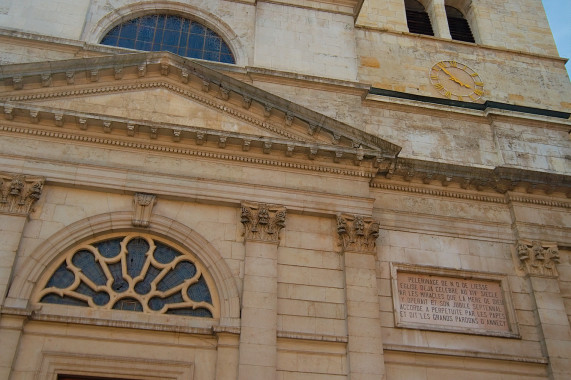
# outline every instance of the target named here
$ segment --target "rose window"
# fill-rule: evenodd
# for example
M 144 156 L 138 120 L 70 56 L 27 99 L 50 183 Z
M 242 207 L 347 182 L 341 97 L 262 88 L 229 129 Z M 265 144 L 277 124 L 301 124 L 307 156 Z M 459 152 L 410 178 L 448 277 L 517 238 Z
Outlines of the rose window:
M 183 254 L 176 249 L 158 240 L 137 235 L 128 235 L 99 241 L 84 245 L 68 254 L 49 278 L 39 297 L 41 303 L 46 303 L 162 314 L 172 314 L 213 318 L 214 307 L 208 284 L 199 264 L 188 255 Z

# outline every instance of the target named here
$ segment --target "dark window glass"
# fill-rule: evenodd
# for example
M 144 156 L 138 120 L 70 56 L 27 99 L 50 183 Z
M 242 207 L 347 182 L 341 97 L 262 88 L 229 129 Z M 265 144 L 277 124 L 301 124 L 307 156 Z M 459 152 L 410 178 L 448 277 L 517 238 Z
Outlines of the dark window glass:
M 461 41 L 470 42 L 474 43 L 475 41 L 469 24 L 462 13 L 457 9 L 453 7 L 449 6 L 445 6 L 450 32 L 452 39 Z
M 405 8 L 409 32 L 412 33 L 434 36 L 433 28 L 432 28 L 430 19 L 423 6 L 419 1 L 415 0 L 405 0 Z
M 48 280 L 40 298 L 40 302 L 73 306 L 90 307 L 141 312 L 150 312 L 201 317 L 212 317 L 212 297 L 206 281 L 193 261 L 174 248 L 153 239 L 137 236 L 123 236 L 123 237 L 97 241 L 86 245 L 70 254 L 54 271 Z
M 105 37 L 101 40 L 101 44 L 146 51 L 169 51 L 183 56 L 235 64 L 235 59 L 229 47 L 218 34 L 198 22 L 177 16 L 171 15 L 149 15 L 127 21 L 115 27 L 107 33 Z

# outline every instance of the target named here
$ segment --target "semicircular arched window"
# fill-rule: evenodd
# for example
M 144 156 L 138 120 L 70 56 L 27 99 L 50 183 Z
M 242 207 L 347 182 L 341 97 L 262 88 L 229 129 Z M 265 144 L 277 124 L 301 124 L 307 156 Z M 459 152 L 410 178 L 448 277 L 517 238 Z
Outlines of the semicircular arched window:
M 186 57 L 235 64 L 235 59 L 227 43 L 215 32 L 198 22 L 175 15 L 159 14 L 157 15 L 148 15 L 130 20 L 116 26 L 107 33 L 100 42 L 101 44 L 146 51 L 168 51 Z
M 132 234 L 118 236 L 83 245 L 69 252 L 49 277 L 39 295 L 40 302 L 56 304 L 161 314 L 171 314 L 211 318 L 216 314 L 207 278 L 199 263 L 190 256 L 154 238 Z

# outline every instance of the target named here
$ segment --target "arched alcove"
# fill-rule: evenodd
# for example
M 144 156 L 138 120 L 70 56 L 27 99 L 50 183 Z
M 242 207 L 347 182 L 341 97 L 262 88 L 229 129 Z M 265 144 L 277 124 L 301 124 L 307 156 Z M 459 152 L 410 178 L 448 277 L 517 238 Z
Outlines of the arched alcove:
M 192 5 L 174 1 L 163 0 L 161 1 L 146 1 L 133 3 L 117 9 L 107 14 L 99 20 L 91 25 L 86 27 L 82 34 L 82 39 L 87 42 L 97 44 L 114 28 L 121 24 L 140 17 L 151 15 L 175 15 L 186 19 L 193 20 L 210 29 L 220 36 L 221 39 L 226 42 L 234 57 L 236 65 L 244 66 L 246 63 L 246 56 L 242 45 L 237 34 L 232 29 L 229 25 L 220 18 L 208 11 Z
M 8 294 L 7 305 L 32 307 L 39 304 L 39 296 L 55 270 L 62 264 L 64 256 L 77 251 L 93 242 L 105 240 L 109 237 L 142 236 L 153 238 L 184 253 L 188 252 L 205 274 L 212 286 L 217 301 L 215 316 L 220 318 L 220 325 L 235 326 L 239 319 L 239 296 L 238 289 L 230 271 L 219 252 L 202 236 L 190 228 L 172 219 L 158 215 L 152 216 L 150 229 L 136 229 L 131 225 L 132 214 L 128 212 L 116 212 L 93 216 L 74 223 L 55 233 L 36 249 L 16 273 Z

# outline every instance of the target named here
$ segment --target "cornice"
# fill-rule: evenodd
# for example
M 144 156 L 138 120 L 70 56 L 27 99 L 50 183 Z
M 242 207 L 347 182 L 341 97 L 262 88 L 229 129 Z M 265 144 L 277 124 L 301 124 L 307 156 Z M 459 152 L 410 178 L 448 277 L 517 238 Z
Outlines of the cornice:
M 379 156 L 395 158 L 400 151 L 400 147 L 377 137 L 243 82 L 191 60 L 168 53 L 136 53 L 129 54 L 59 61 L 20 64 L 0 66 L 0 78 L 4 85 L 0 90 L 0 99 L 24 99 L 20 96 L 46 96 L 40 94 L 53 92 L 53 88 L 57 88 L 56 92 L 74 91 L 79 87 L 90 87 L 94 92 L 96 88 L 105 87 L 105 83 L 114 83 L 105 91 L 112 91 L 121 81 L 142 82 L 150 78 L 171 83 L 177 82 L 178 92 L 187 95 L 201 90 L 203 96 L 216 103 L 218 107 L 234 108 L 239 105 L 250 118 L 280 120 L 280 126 L 291 134 L 297 129 L 299 135 L 302 130 L 308 141 L 327 141 L 333 144 L 379 150 Z
M 404 192 L 434 196 L 460 199 L 465 200 L 486 202 L 495 203 L 506 204 L 507 202 L 504 196 L 483 195 L 471 192 L 463 192 L 448 190 L 444 190 L 411 185 L 407 185 L 388 182 L 386 183 L 372 182 L 371 187 L 373 188 L 393 191 Z
M 373 178 L 378 169 L 390 165 L 390 161 L 378 157 L 378 151 L 280 138 L 260 136 L 218 130 L 161 123 L 140 122 L 122 118 L 96 114 L 82 113 L 32 105 L 0 103 L 4 110 L 5 121 L 0 124 L 0 131 L 11 133 L 20 134 L 128 148 L 257 164 L 369 178 Z
M 545 202 L 562 207 L 568 207 L 568 202 L 551 198 L 571 198 L 571 176 L 553 173 L 532 171 L 526 169 L 500 166 L 493 168 L 471 167 L 439 162 L 425 161 L 407 158 L 399 158 L 388 170 L 380 169 L 376 177 L 370 184 L 371 188 L 396 189 L 404 191 L 464 199 L 478 200 L 487 202 L 506 203 L 508 200 L 500 201 L 500 197 L 492 195 L 493 193 L 506 194 L 510 192 L 524 192 L 530 195 L 519 195 L 517 199 L 523 202 L 539 204 Z M 549 196 L 549 200 L 540 200 L 531 195 L 543 194 Z M 447 189 L 434 189 L 427 186 L 440 186 Z M 482 195 L 476 195 L 466 192 L 475 190 Z
M 542 196 L 526 195 L 510 192 L 505 195 L 482 194 L 466 191 L 465 192 L 459 191 L 438 189 L 433 187 L 426 187 L 390 182 L 372 182 L 370 187 L 376 189 L 410 193 L 433 196 L 491 203 L 506 204 L 517 202 L 549 207 L 565 208 L 567 209 L 571 208 L 571 201 L 559 200 Z
M 364 0 L 290 0 L 257 0 L 258 4 L 259 2 L 270 3 L 285 6 L 295 7 L 307 9 L 312 9 L 326 12 L 353 16 L 354 20 L 358 17 Z

